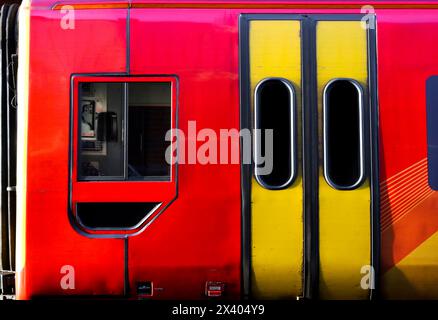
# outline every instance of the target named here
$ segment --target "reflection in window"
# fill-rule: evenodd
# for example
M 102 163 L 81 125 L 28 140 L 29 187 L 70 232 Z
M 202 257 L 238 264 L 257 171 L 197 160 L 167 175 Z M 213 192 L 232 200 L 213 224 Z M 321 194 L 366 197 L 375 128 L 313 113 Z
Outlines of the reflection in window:
M 169 144 L 165 139 L 165 134 L 171 127 L 171 84 L 166 82 L 160 83 L 145 82 L 141 83 L 87 83 L 79 84 L 79 131 L 79 163 L 78 170 L 80 180 L 170 180 L 170 166 L 165 159 L 165 152 Z
M 170 143 L 165 141 L 166 132 L 170 129 L 171 125 L 170 121 L 171 117 L 171 89 L 169 84 L 165 83 L 129 83 L 128 132 L 128 174 L 131 179 L 141 178 L 145 176 L 150 177 L 170 177 L 170 167 L 167 163 L 165 157 L 165 152 Z
M 349 79 L 339 79 L 331 82 L 327 85 L 324 95 L 324 131 L 325 153 L 324 157 L 325 161 L 325 176 L 329 184 L 338 189 L 351 189 L 357 187 L 363 177 L 363 160 L 362 103 L 362 91 L 359 84 Z
M 80 85 L 80 107 L 79 111 L 80 121 L 80 175 L 84 177 L 89 176 L 111 177 L 115 179 L 121 179 L 124 175 L 123 159 L 124 151 L 122 131 L 118 129 L 122 127 L 123 120 L 124 88 L 124 83 L 84 83 Z
M 272 171 L 268 174 L 261 174 L 257 162 L 255 168 L 255 175 L 258 182 L 264 187 L 270 189 L 280 189 L 285 188 L 291 184 L 295 177 L 295 158 L 294 125 L 294 93 L 292 85 L 286 79 L 272 78 L 268 78 L 260 82 L 256 88 L 255 97 L 255 128 L 261 130 L 260 142 L 255 141 L 256 154 L 272 157 L 273 163 Z M 265 131 L 271 129 L 273 132 L 273 154 L 268 154 L 265 144 Z

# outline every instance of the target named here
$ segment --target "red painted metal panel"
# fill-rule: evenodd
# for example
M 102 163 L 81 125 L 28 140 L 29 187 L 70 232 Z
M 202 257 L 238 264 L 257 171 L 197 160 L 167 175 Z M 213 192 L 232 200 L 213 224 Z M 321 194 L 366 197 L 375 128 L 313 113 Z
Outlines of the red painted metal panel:
M 77 5 L 76 8 L 84 9 L 85 8 L 102 8 L 111 5 L 115 7 L 125 4 L 134 8 L 201 8 L 224 9 L 230 8 L 249 9 L 286 9 L 290 8 L 303 9 L 325 9 L 329 8 L 344 9 L 357 9 L 366 5 L 372 5 L 376 8 L 397 9 L 415 9 L 437 8 L 438 2 L 434 0 L 427 1 L 427 0 L 416 1 L 410 0 L 376 0 L 372 1 L 362 0 L 354 0 L 350 1 L 344 0 L 331 1 L 327 0 L 317 0 L 313 1 L 299 0 L 294 1 L 280 0 L 216 0 L 191 0 L 187 1 L 173 0 L 133 0 L 129 1 L 123 0 L 63 0 L 59 1 L 53 0 L 34 0 L 32 5 L 36 6 L 51 7 L 57 10 L 61 9 L 63 5 L 69 4 Z
M 382 242 L 382 260 L 383 272 L 388 270 L 423 242 L 432 234 L 437 231 L 438 216 L 426 212 L 436 200 L 429 198 L 427 207 L 422 204 L 426 197 L 434 193 L 427 184 L 426 105 L 426 79 L 438 73 L 438 45 L 435 40 L 438 29 L 438 16 L 435 10 L 418 10 L 414 12 L 406 10 L 381 10 L 377 12 L 378 30 L 378 65 L 380 132 L 380 159 Z M 418 261 L 419 266 L 424 262 Z
M 425 10 L 413 12 L 407 11 L 382 10 L 377 12 L 378 16 L 378 60 L 380 123 L 381 180 L 385 180 L 395 174 L 427 156 L 426 141 L 426 112 L 425 91 L 426 79 L 431 75 L 438 74 L 438 44 L 434 41 L 438 26 L 438 12 Z
M 109 239 L 90 239 L 79 234 L 71 226 L 67 215 L 68 201 L 68 190 L 70 83 L 72 73 L 124 72 L 126 64 L 126 10 L 77 11 L 74 29 L 63 29 L 60 24 L 60 12 L 34 10 L 31 14 L 28 140 L 27 200 L 25 268 L 21 272 L 22 283 L 17 289 L 17 298 L 28 298 L 40 295 L 70 295 L 106 294 L 119 295 L 123 294 L 123 240 Z M 60 285 L 61 269 L 64 265 L 71 265 L 75 271 L 75 290 L 63 290 Z
M 26 241 L 25 269 L 21 271 L 25 282 L 18 289 L 18 298 L 54 294 L 123 294 L 123 239 L 90 239 L 74 231 L 68 220 L 68 181 L 70 82 L 72 73 L 126 73 L 126 9 L 75 10 L 75 29 L 61 29 L 61 11 L 34 10 L 31 17 L 30 80 Z M 129 239 L 129 266 L 130 284 L 133 294 L 138 281 L 153 281 L 155 298 L 202 298 L 207 280 L 225 282 L 228 297 L 238 297 L 240 293 L 240 165 L 190 164 L 178 168 L 178 199 L 143 232 Z M 220 129 L 239 129 L 238 20 L 241 9 L 132 9 L 130 31 L 130 72 L 137 75 L 165 75 L 178 77 L 179 128 L 188 133 L 188 121 L 196 121 L 197 129 L 212 128 L 218 135 Z M 438 74 L 438 46 L 435 40 L 438 29 L 438 16 L 434 10 L 390 10 L 377 8 L 378 34 L 378 69 L 380 121 L 380 161 L 382 182 L 426 157 L 425 84 L 428 76 Z M 383 237 L 383 264 L 386 269 L 402 256 L 396 250 L 406 252 L 406 237 L 415 232 L 415 241 L 433 231 L 423 232 L 430 221 L 418 218 L 407 233 L 405 224 L 400 232 L 388 222 L 390 234 Z M 83 201 L 105 201 L 116 182 L 100 185 L 102 193 L 96 198 L 89 197 L 88 191 L 95 188 L 94 183 L 78 184 L 76 199 Z M 359 13 L 359 9 L 288 9 L 264 10 L 248 8 L 244 13 Z M 62 290 L 60 286 L 61 268 L 64 264 L 75 267 L 76 290 Z M 112 196 L 113 201 L 138 201 L 134 191 L 142 186 L 140 182 L 122 186 L 123 192 Z M 170 198 L 171 192 L 164 186 L 159 186 L 141 199 L 154 201 L 156 195 Z M 34 0 L 31 5 L 36 9 L 53 6 L 54 1 Z M 336 2 L 314 1 L 307 3 L 328 6 Z M 392 195 L 381 194 L 391 204 Z M 384 1 L 379 4 L 398 4 L 402 2 Z M 134 0 L 131 3 L 153 3 L 149 1 Z M 243 6 L 250 2 L 234 1 Z M 351 4 L 365 4 L 359 1 Z
M 152 225 L 139 235 L 129 239 L 129 267 L 131 287 L 135 289 L 137 281 L 153 281 L 155 298 L 205 298 L 205 281 L 219 281 L 227 283 L 225 291 L 228 297 L 238 297 L 240 293 L 240 168 L 238 164 L 223 165 L 217 164 L 187 164 L 178 166 L 178 199 Z M 187 136 L 188 130 L 188 121 L 196 121 L 197 131 L 206 128 L 213 129 L 219 137 L 219 129 L 239 129 L 238 58 L 238 14 L 229 14 L 226 10 L 214 11 L 166 11 L 131 10 L 130 71 L 135 74 L 177 74 L 179 81 L 179 103 L 178 126 Z

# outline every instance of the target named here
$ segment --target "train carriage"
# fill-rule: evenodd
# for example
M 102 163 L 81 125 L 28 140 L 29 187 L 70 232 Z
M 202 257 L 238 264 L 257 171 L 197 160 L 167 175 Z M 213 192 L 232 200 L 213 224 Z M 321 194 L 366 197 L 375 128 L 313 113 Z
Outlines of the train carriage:
M 426 299 L 438 299 L 438 194 L 438 132 L 436 128 L 438 101 L 438 1 L 388 1 L 198 0 L 25 0 L 19 5 L 3 5 L 1 12 L 1 166 L 1 262 L 3 293 L 15 293 L 18 299 L 49 297 L 98 297 L 160 299 Z

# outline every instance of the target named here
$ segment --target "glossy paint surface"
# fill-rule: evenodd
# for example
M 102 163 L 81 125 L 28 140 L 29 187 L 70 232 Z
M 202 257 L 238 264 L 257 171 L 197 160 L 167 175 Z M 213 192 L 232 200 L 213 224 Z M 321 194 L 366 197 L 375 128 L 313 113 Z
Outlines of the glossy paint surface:
M 239 128 L 238 18 L 241 13 L 359 13 L 362 2 L 347 2 L 356 7 L 345 9 L 331 6 L 327 1 L 300 2 L 303 6 L 268 9 L 211 8 L 197 9 L 130 9 L 130 23 L 127 29 L 127 9 L 75 10 L 75 29 L 62 29 L 62 12 L 50 10 L 54 2 L 45 0 L 32 2 L 30 26 L 28 125 L 26 150 L 27 188 L 23 201 L 26 213 L 21 225 L 20 274 L 17 290 L 18 298 L 28 298 L 43 295 L 122 295 L 124 291 L 125 252 L 123 239 L 92 239 L 75 232 L 68 219 L 68 190 L 70 83 L 72 73 L 105 73 L 177 76 L 179 84 L 178 103 L 178 127 L 187 132 L 189 120 L 196 120 L 198 129 Z M 381 254 L 384 297 L 395 297 L 402 291 L 405 297 L 438 297 L 430 289 L 430 283 L 438 278 L 438 258 L 434 253 L 438 226 L 436 194 L 428 189 L 427 181 L 425 91 L 426 78 L 438 74 L 438 46 L 435 40 L 438 29 L 438 11 L 433 9 L 384 9 L 378 5 L 408 6 L 419 2 L 385 1 L 376 6 L 377 26 L 381 202 L 382 233 Z M 138 281 L 154 281 L 155 298 L 203 298 L 205 281 L 224 281 L 228 297 L 240 297 L 240 165 L 195 164 L 178 167 L 178 199 L 141 234 L 128 239 L 129 286 L 133 295 Z M 75 290 L 63 290 L 60 283 L 64 275 L 61 270 L 65 265 L 75 267 Z M 432 6 L 438 2 L 420 2 Z M 245 7 L 243 2 L 233 2 Z
M 25 245 L 26 249 L 23 258 L 22 283 L 17 289 L 17 298 L 28 298 L 40 295 L 67 295 L 76 294 L 123 295 L 123 240 L 113 239 L 103 239 L 95 240 L 82 236 L 72 228 L 67 215 L 68 197 L 69 151 L 70 83 L 72 73 L 124 72 L 126 64 L 125 56 L 126 50 L 126 11 L 122 10 L 75 12 L 76 18 L 74 29 L 64 29 L 60 23 L 60 11 L 31 11 L 30 24 L 30 41 L 28 121 L 26 219 L 23 223 L 26 231 Z M 61 285 L 62 277 L 66 275 L 66 266 L 74 267 L 75 289 L 63 289 Z
M 292 298 L 303 295 L 303 200 L 302 166 L 301 149 L 301 139 L 295 137 L 298 141 L 293 152 L 299 169 L 296 179 L 291 185 L 283 190 L 270 190 L 263 187 L 253 177 L 251 188 L 251 201 L 252 205 L 251 220 L 251 281 L 252 295 L 257 298 Z M 249 25 L 249 56 L 250 90 L 253 101 L 255 89 L 258 83 L 264 79 L 274 77 L 284 78 L 292 84 L 296 97 L 294 102 L 299 113 L 294 119 L 301 119 L 301 22 L 290 20 L 277 21 L 273 20 L 252 20 Z M 270 112 L 275 112 L 279 105 L 269 104 Z M 284 143 L 279 146 L 274 143 L 274 148 L 282 148 Z M 302 122 L 298 120 L 294 125 Z M 301 138 L 301 133 L 296 135 Z
M 370 184 L 369 179 L 353 190 L 339 190 L 332 187 L 323 176 L 322 160 L 321 163 L 319 183 L 319 244 L 320 266 L 320 297 L 328 299 L 367 299 L 369 292 L 360 287 L 361 271 L 362 266 L 370 264 L 371 252 L 371 240 L 370 236 L 371 218 Z M 318 21 L 316 28 L 317 75 L 320 130 L 319 129 L 320 144 L 323 143 L 322 134 L 323 92 L 328 82 L 337 78 L 349 78 L 359 82 L 365 93 L 368 91 L 367 78 L 367 32 L 362 26 L 360 21 Z M 369 113 L 369 104 L 364 104 L 364 109 Z
M 165 213 L 140 235 L 129 239 L 129 262 L 130 284 L 134 289 L 138 281 L 153 281 L 155 298 L 203 298 L 205 281 L 220 281 L 226 284 L 226 297 L 240 296 L 240 164 L 203 164 L 178 165 L 178 197 Z M 204 142 L 189 137 L 189 121 L 195 121 L 198 132 L 204 128 L 211 129 L 219 137 L 221 129 L 239 129 L 238 66 L 238 33 L 236 16 L 232 16 L 222 11 L 202 11 L 182 15 L 178 10 L 159 12 L 140 10 L 131 10 L 130 39 L 130 74 L 175 74 L 178 78 L 179 87 L 178 98 L 178 128 L 185 133 L 187 140 L 186 158 L 193 143 L 199 148 Z M 230 151 L 239 152 L 235 147 L 230 147 Z
M 438 276 L 438 260 L 436 247 L 427 245 L 430 240 L 435 244 L 433 236 L 438 230 L 438 218 L 436 214 L 438 207 L 436 193 L 427 184 L 426 89 L 426 80 L 432 75 L 438 75 L 438 47 L 434 39 L 438 29 L 438 12 L 434 10 L 414 11 L 388 11 L 378 12 L 378 70 L 380 117 L 380 149 L 382 256 L 383 290 L 384 296 L 390 298 L 437 298 L 436 290 L 429 290 L 431 283 L 436 283 Z M 424 247 L 428 254 L 415 255 L 416 248 Z

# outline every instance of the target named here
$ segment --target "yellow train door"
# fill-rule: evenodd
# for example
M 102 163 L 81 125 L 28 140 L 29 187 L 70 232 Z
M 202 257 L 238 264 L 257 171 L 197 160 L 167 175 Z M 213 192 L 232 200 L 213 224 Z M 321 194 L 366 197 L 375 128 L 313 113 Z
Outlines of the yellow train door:
M 377 181 L 377 124 L 374 75 L 373 32 L 360 16 L 322 15 L 246 15 L 241 17 L 241 82 L 242 128 L 253 129 L 253 164 L 242 164 L 243 234 L 243 277 L 245 293 L 251 297 L 269 299 L 306 297 L 328 299 L 368 299 L 375 288 L 378 265 Z

